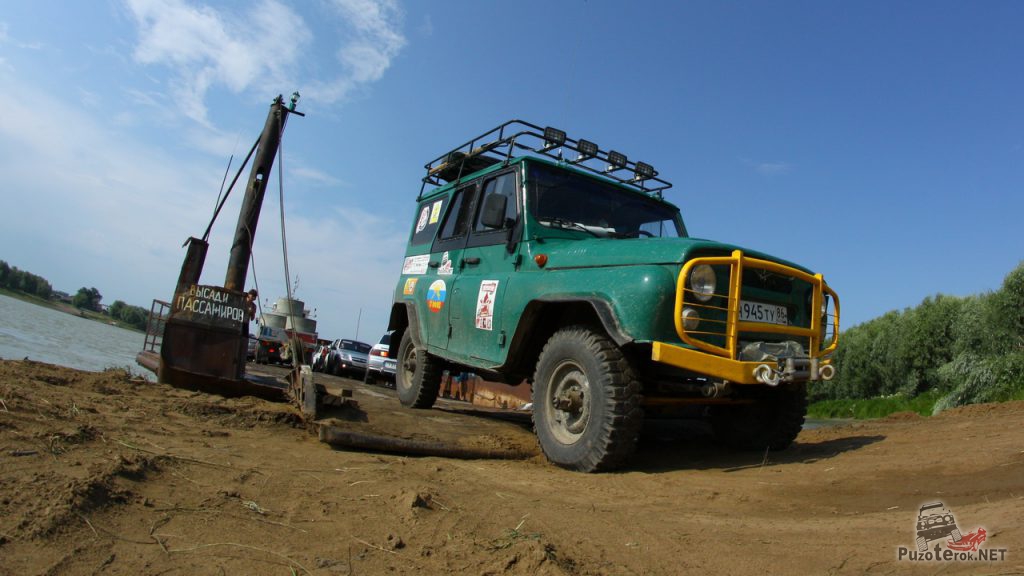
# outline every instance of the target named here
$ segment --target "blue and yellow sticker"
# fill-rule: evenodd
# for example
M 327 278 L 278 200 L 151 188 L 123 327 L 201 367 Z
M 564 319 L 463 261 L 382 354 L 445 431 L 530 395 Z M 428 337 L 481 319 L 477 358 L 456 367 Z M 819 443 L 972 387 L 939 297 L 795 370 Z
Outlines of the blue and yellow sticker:
M 435 280 L 429 287 L 427 293 L 427 303 L 428 309 L 432 312 L 440 312 L 444 305 L 446 297 L 446 283 L 442 280 Z

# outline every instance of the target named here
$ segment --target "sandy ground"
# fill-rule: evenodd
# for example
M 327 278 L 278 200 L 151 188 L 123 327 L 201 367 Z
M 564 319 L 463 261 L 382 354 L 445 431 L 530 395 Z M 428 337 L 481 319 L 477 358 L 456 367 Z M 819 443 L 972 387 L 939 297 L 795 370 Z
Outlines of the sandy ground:
M 567 472 L 544 462 L 523 425 L 483 415 L 465 416 L 454 402 L 429 411 L 402 411 L 385 390 L 345 381 L 370 413 L 375 401 L 388 402 L 411 436 L 439 429 L 528 451 L 522 460 L 417 457 L 339 450 L 318 441 L 289 406 L 252 398 L 228 399 L 135 380 L 121 371 L 89 373 L 32 362 L 0 361 L 0 574 L 677 574 L 684 573 L 757 574 L 1023 573 L 1024 564 L 1024 403 L 972 406 L 927 419 L 903 414 L 882 420 L 804 431 L 790 450 L 766 455 L 726 452 L 698 429 L 665 423 L 650 427 L 630 468 L 601 476 Z M 946 503 L 964 534 L 984 526 L 988 537 L 981 549 L 1006 550 L 1000 562 L 899 562 L 898 546 L 913 548 L 918 507 L 935 499 Z M 468 417 L 482 421 L 480 431 L 463 423 Z

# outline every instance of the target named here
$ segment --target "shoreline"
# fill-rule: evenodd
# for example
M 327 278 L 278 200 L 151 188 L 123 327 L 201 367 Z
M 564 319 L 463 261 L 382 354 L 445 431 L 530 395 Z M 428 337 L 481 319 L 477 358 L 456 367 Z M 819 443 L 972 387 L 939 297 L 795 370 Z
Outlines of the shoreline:
M 145 334 L 145 330 L 140 330 L 123 322 L 114 319 L 102 313 L 92 311 L 88 311 L 77 308 L 70 304 L 61 301 L 45 300 L 36 296 L 3 288 L 0 288 L 0 295 L 6 296 L 27 303 L 51 309 L 60 312 L 85 319 L 102 323 L 133 332 Z

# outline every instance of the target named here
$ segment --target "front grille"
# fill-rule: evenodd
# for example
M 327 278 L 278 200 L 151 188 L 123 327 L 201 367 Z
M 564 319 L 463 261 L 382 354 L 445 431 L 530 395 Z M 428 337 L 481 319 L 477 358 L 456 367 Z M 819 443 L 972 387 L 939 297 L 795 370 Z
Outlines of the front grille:
M 772 292 L 788 296 L 792 293 L 793 289 L 794 279 L 783 275 L 758 269 L 748 269 L 743 271 L 742 278 L 742 284 L 744 288 L 750 288 Z
M 679 318 L 676 323 L 680 337 L 684 342 L 706 351 L 734 358 L 743 343 L 760 342 L 796 342 L 816 356 L 833 349 L 836 341 L 832 318 L 838 323 L 837 312 L 818 319 L 812 312 L 816 296 L 820 299 L 829 296 L 835 301 L 835 294 L 820 278 L 783 264 L 743 256 L 739 250 L 729 255 L 701 255 L 690 260 L 679 273 L 676 313 L 677 317 L 688 307 L 699 313 L 700 321 L 696 328 L 687 329 Z M 694 267 L 703 264 L 711 266 L 717 276 L 715 294 L 705 303 L 688 283 L 688 274 Z M 782 317 L 780 307 L 785 309 L 786 324 L 775 323 L 769 319 Z M 731 284 L 735 273 L 741 273 L 739 287 Z M 743 310 L 754 310 L 756 314 L 744 315 Z

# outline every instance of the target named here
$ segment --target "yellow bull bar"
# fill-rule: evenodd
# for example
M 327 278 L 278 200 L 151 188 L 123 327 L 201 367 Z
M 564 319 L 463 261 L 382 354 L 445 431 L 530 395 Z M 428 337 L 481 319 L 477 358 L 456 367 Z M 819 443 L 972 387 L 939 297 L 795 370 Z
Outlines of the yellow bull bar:
M 765 379 L 757 377 L 757 371 L 764 368 L 765 362 L 747 362 L 736 359 L 740 332 L 751 332 L 787 335 L 808 338 L 808 352 L 812 367 L 810 379 L 817 379 L 819 367 L 831 364 L 831 359 L 824 358 L 836 349 L 838 342 L 839 320 L 839 300 L 837 295 L 825 282 L 821 274 L 812 275 L 791 267 L 765 260 L 743 256 L 742 251 L 736 250 L 729 256 L 696 258 L 685 263 L 678 276 L 674 312 L 674 320 L 676 331 L 681 341 L 692 348 L 654 341 L 652 348 L 652 360 L 736 383 L 747 384 L 763 383 Z M 810 327 L 806 328 L 795 326 L 741 321 L 739 317 L 743 271 L 748 268 L 769 271 L 804 281 L 813 287 L 810 315 Z M 687 330 L 683 322 L 682 313 L 687 304 L 704 309 L 723 309 L 702 303 L 687 301 L 687 294 L 693 291 L 686 286 L 692 268 L 704 264 L 715 266 L 730 266 L 728 298 L 723 332 Z M 824 349 L 823 323 L 821 315 L 816 312 L 821 309 L 826 294 L 831 297 L 835 311 L 831 315 L 832 341 Z M 697 339 L 698 334 L 725 336 L 725 346 L 719 346 Z M 702 319 L 701 322 L 722 322 Z

